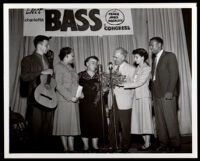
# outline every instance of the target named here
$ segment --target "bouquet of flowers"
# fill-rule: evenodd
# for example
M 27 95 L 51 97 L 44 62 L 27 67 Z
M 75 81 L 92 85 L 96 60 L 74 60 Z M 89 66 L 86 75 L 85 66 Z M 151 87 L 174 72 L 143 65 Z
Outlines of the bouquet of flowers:
M 113 87 L 118 86 L 121 84 L 126 82 L 126 76 L 121 74 L 121 73 L 115 71 L 113 72 L 112 73 L 112 79 L 110 79 L 110 73 L 105 73 L 105 71 L 102 75 L 102 83 L 105 87 L 106 86 L 110 87 L 111 86 L 111 82 Z
M 126 82 L 126 76 L 121 74 L 121 73 L 115 71 L 113 72 L 112 73 L 112 78 L 111 80 L 110 73 L 103 72 L 101 76 L 101 85 L 102 85 L 101 87 L 103 91 L 103 95 L 106 94 L 107 91 L 108 93 L 109 89 L 110 87 L 111 89 L 111 84 L 112 82 L 112 87 L 119 86 L 123 83 Z M 98 92 L 94 102 L 95 105 L 97 105 L 98 101 L 99 103 L 100 97 L 100 92 L 98 84 L 97 86 L 98 87 L 97 90 Z

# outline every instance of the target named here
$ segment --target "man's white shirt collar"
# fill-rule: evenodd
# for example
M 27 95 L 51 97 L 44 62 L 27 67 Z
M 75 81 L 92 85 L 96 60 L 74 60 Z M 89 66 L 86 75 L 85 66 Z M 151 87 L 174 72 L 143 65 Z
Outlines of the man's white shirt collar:
M 163 52 L 163 48 L 156 56 L 157 60 L 156 64 L 157 64 Z
M 156 61 L 155 72 L 157 67 L 158 63 L 158 62 L 163 52 L 163 50 L 161 50 L 156 56 Z M 155 75 L 157 74 L 154 72 L 153 81 L 155 81 L 156 77 Z

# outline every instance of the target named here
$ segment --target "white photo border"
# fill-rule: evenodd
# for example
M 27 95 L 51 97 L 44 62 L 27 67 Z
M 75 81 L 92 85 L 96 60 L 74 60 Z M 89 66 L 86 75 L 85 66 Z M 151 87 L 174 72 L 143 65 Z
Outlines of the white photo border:
M 36 153 L 24 153 L 26 154 L 21 153 L 13 154 L 9 153 L 9 93 L 9 35 L 9 9 L 37 8 L 78 8 L 82 7 L 87 8 L 97 8 L 97 4 L 98 3 L 83 3 L 76 4 L 70 3 L 49 3 L 45 4 L 41 3 L 37 4 L 33 3 L 33 4 L 29 3 L 23 4 L 11 3 L 9 4 L 4 4 L 3 6 L 4 12 L 3 10 L 4 16 L 4 41 L 4 75 L 3 77 L 4 81 L 4 157 L 7 158 L 197 158 L 197 124 L 198 123 L 197 116 L 197 56 L 197 3 L 123 3 L 99 3 L 98 8 L 188 8 L 192 9 L 192 153 L 184 153 L 172 154 L 166 153 L 168 154 L 162 153 L 135 153 L 119 154 L 113 153 L 85 154 L 82 153 L 78 154 L 70 154 L 50 153 L 46 154 Z

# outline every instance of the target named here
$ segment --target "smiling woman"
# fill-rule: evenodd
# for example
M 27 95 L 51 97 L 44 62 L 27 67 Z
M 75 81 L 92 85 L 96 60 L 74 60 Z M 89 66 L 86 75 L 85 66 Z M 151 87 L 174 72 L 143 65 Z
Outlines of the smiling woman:
M 86 67 L 86 70 L 79 73 L 79 83 L 83 88 L 83 92 L 84 98 L 80 100 L 79 106 L 80 114 L 80 119 L 81 135 L 83 142 L 84 146 L 83 149 L 86 153 L 89 149 L 97 152 L 99 149 L 99 145 L 105 146 L 105 144 L 107 133 L 107 125 L 106 118 L 105 101 L 102 101 L 102 98 L 100 92 L 100 84 L 99 77 L 100 77 L 97 71 L 98 60 L 100 60 L 95 56 L 90 56 L 85 59 L 84 63 Z M 90 149 L 89 143 L 89 139 L 93 140 L 92 141 L 92 146 Z

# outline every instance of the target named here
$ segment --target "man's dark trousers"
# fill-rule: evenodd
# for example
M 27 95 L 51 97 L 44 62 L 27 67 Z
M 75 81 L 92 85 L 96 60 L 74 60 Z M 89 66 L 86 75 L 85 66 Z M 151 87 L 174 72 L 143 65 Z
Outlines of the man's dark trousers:
M 171 100 L 166 100 L 163 98 L 154 98 L 154 110 L 155 114 L 156 126 L 160 143 L 161 146 L 165 147 L 169 146 L 169 142 L 170 143 L 172 147 L 179 147 L 180 145 L 180 136 L 177 116 L 177 112 L 176 97 L 172 97 L 174 98 Z

